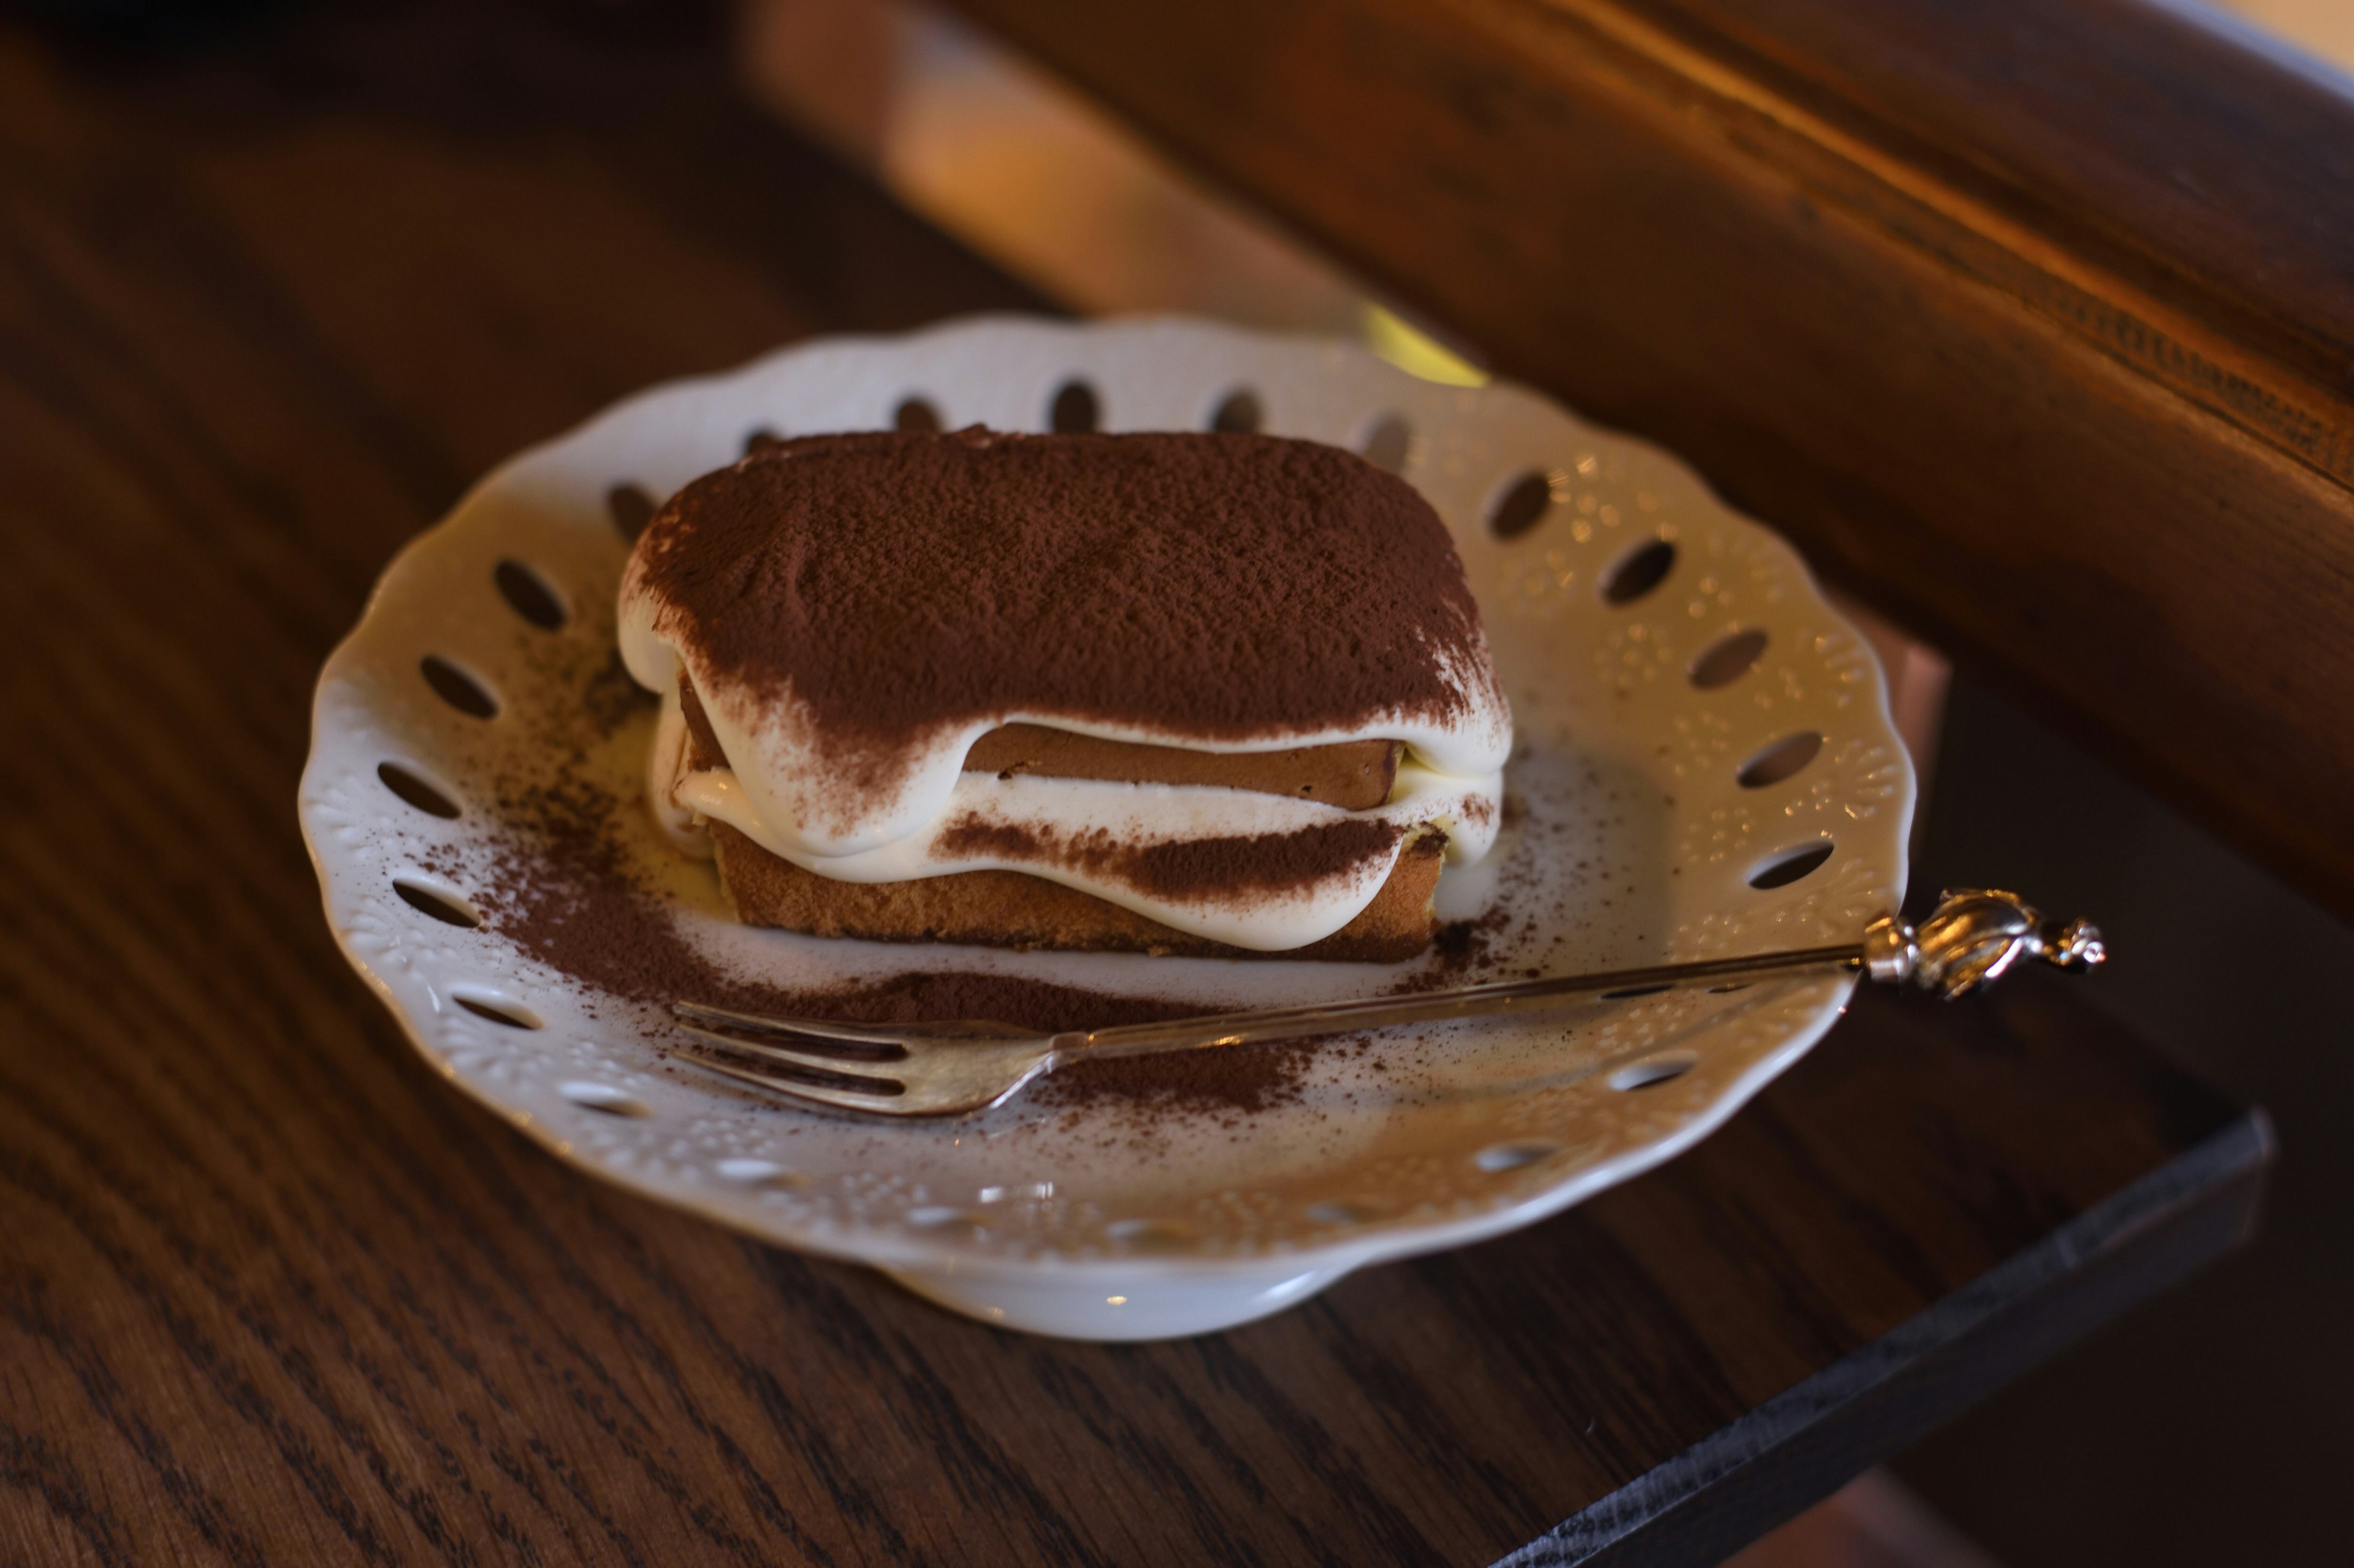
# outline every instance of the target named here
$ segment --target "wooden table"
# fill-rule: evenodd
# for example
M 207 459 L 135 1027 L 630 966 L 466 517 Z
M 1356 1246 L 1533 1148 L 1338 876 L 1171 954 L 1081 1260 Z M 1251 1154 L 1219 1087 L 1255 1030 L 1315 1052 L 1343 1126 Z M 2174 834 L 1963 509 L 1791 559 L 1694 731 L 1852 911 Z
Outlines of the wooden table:
M 2248 1230 L 2268 1149 L 2264 1124 L 2153 1059 L 2041 976 L 1964 1008 L 1870 999 L 1803 1064 L 1696 1152 L 1543 1226 L 1462 1253 L 1369 1271 L 1271 1322 L 1197 1342 L 1099 1348 L 1016 1338 L 938 1313 L 863 1272 L 769 1249 L 578 1178 L 436 1080 L 331 947 L 292 811 L 313 673 L 390 553 L 491 462 L 655 378 L 721 367 L 789 338 L 1038 302 L 736 101 L 705 20 L 449 5 L 306 18 L 285 33 L 173 60 L 112 61 L 0 33 L 0 607 L 21 635 L 7 673 L 0 911 L 0 1561 L 38 1563 L 1709 1562 Z

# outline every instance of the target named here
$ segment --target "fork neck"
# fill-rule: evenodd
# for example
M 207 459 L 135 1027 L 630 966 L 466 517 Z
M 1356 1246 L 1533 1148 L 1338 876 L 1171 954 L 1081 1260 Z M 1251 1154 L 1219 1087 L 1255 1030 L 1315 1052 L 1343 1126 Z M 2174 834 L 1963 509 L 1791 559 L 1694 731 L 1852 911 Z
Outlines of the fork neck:
M 1859 944 L 1849 943 L 1770 955 L 1677 963 L 1585 975 L 1504 982 L 1412 994 L 1373 997 L 1286 1009 L 1226 1013 L 1119 1026 L 1054 1037 L 1058 1059 L 1114 1056 L 1313 1036 L 1380 1026 L 1510 1012 L 1585 996 L 1596 997 L 1750 979 L 1798 970 L 1863 968 L 1867 955 Z

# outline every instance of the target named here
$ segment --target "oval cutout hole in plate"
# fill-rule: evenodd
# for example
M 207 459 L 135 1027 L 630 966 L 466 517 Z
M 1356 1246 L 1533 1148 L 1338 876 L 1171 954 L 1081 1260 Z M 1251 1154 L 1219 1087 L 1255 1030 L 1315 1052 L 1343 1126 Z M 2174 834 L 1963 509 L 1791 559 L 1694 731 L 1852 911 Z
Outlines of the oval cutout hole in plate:
M 406 767 L 388 761 L 379 764 L 376 770 L 378 778 L 389 790 L 407 804 L 431 816 L 446 820 L 455 820 L 462 813 L 460 806 L 442 790 Z
M 1050 408 L 1050 429 L 1056 433 L 1082 433 L 1097 430 L 1100 420 L 1100 403 L 1095 389 L 1084 380 L 1073 379 L 1061 386 L 1053 397 Z
M 990 1216 L 982 1213 L 947 1206 L 927 1206 L 909 1210 L 906 1216 L 908 1223 L 922 1228 L 937 1230 L 979 1230 L 986 1227 Z
M 1695 1059 L 1688 1056 L 1653 1058 L 1634 1064 L 1615 1073 L 1608 1081 L 1612 1089 L 1630 1093 L 1669 1082 L 1684 1075 L 1695 1065 Z
M 545 1023 L 535 1012 L 490 992 L 452 992 L 452 1000 L 466 1012 L 504 1027 L 525 1031 L 540 1030 Z
M 511 609 L 525 621 L 545 630 L 561 630 L 570 614 L 563 599 L 538 571 L 523 561 L 509 558 L 501 560 L 494 570 L 494 584 Z
M 748 432 L 743 442 L 743 454 L 748 457 L 782 446 L 785 438 L 772 428 L 763 426 Z
M 442 923 L 466 929 L 477 928 L 482 923 L 481 914 L 462 896 L 421 882 L 405 878 L 396 878 L 393 885 L 397 895 L 413 908 Z
M 650 1117 L 652 1109 L 637 1097 L 618 1087 L 592 1081 L 570 1081 L 559 1085 L 559 1093 L 568 1101 L 580 1107 L 619 1117 L 639 1118 Z
M 932 403 L 920 396 L 910 396 L 900 401 L 894 413 L 893 426 L 897 431 L 908 433 L 939 433 L 944 428 L 942 417 Z
M 1631 986 L 1599 993 L 1597 1001 L 1615 1001 L 1628 1000 L 1663 993 L 1672 989 L 1671 984 L 1661 983 L 1649 985 Z
M 1263 424 L 1263 408 L 1257 395 L 1247 389 L 1239 389 L 1230 394 L 1219 403 L 1210 421 L 1209 429 L 1214 431 L 1226 433 L 1257 433 Z
M 1182 1222 L 1160 1219 L 1137 1218 L 1117 1221 L 1107 1226 L 1107 1234 L 1128 1249 L 1144 1253 L 1169 1253 L 1183 1249 L 1193 1244 L 1193 1229 Z
M 1479 1151 L 1474 1158 L 1474 1163 L 1484 1171 L 1498 1173 L 1518 1169 L 1541 1161 L 1558 1151 L 1559 1145 L 1540 1141 L 1527 1141 L 1492 1146 Z
M 1744 789 L 1761 789 L 1787 780 L 1802 771 L 1820 753 L 1824 737 L 1816 731 L 1801 731 L 1775 741 L 1745 761 L 1735 777 Z
M 1377 420 L 1367 434 L 1361 448 L 1362 454 L 1369 462 L 1394 473 L 1403 471 L 1410 452 L 1413 429 L 1405 418 L 1395 414 L 1386 414 Z
M 1751 887 L 1761 890 L 1771 890 L 1792 885 L 1810 874 L 1829 860 L 1836 848 L 1832 842 L 1824 841 L 1784 852 L 1769 859 L 1753 871 L 1747 880 Z
M 1672 570 L 1678 555 L 1675 546 L 1664 540 L 1654 540 L 1624 556 L 1604 577 L 1601 587 L 1604 599 L 1613 605 L 1627 605 L 1645 597 L 1659 586 Z
M 429 654 L 420 661 L 420 671 L 427 683 L 444 703 L 464 715 L 480 719 L 490 719 L 499 712 L 497 701 L 479 680 L 440 654 Z
M 609 514 L 617 530 L 625 541 L 633 545 L 650 523 L 657 509 L 652 498 L 642 489 L 635 484 L 624 483 L 613 486 L 607 493 L 606 502 Z
M 1050 1180 L 993 1183 L 981 1186 L 977 1190 L 976 1202 L 981 1204 L 992 1204 L 1003 1202 L 1042 1202 L 1052 1199 L 1055 1193 L 1055 1183 Z
M 1692 686 L 1701 690 L 1716 690 L 1731 683 L 1751 670 L 1769 642 L 1767 633 L 1761 630 L 1752 629 L 1734 632 L 1718 641 L 1693 661 L 1687 673 Z
M 1489 514 L 1489 527 L 1499 539 L 1512 539 L 1527 534 L 1543 520 L 1553 503 L 1551 482 L 1543 472 L 1530 472 L 1518 480 L 1500 496 Z
M 723 1180 L 748 1186 L 801 1187 L 809 1184 L 809 1178 L 772 1160 L 755 1158 L 731 1158 L 720 1160 L 714 1169 Z

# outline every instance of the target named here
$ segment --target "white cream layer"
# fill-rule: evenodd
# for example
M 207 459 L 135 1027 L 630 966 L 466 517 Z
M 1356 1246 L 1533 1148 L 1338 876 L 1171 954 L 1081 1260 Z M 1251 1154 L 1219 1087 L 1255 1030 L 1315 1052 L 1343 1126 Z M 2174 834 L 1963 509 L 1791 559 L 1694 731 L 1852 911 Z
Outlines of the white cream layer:
M 905 755 L 882 761 L 883 776 L 850 778 L 799 702 L 743 690 L 681 652 L 661 624 L 663 606 L 642 586 L 634 556 L 620 594 L 619 641 L 627 669 L 649 691 L 674 694 L 682 666 L 693 683 L 721 749 L 735 766 L 738 786 L 779 854 L 837 858 L 882 848 L 937 829 L 961 784 L 963 760 L 979 736 L 1004 724 L 1027 722 L 1105 739 L 1225 753 L 1275 751 L 1375 738 L 1401 740 L 1422 767 L 1472 784 L 1499 774 L 1511 748 L 1511 721 L 1482 656 L 1476 668 L 1446 672 L 1467 705 L 1464 715 L 1445 724 L 1402 714 L 1377 715 L 1344 728 L 1275 734 L 1240 743 L 1215 742 L 1155 726 L 1101 723 L 1056 713 L 1011 709 L 939 730 Z
M 1003 855 L 969 848 L 971 827 L 1009 827 L 1047 845 L 1087 842 L 1097 832 L 1121 846 L 1139 846 L 1288 833 L 1350 820 L 1379 820 L 1407 829 L 1429 822 L 1447 831 L 1448 860 L 1468 863 L 1482 858 L 1494 841 L 1500 800 L 1501 774 L 1470 781 L 1441 775 L 1409 761 L 1401 767 L 1388 803 L 1363 813 L 1291 798 L 1217 787 L 1153 785 L 973 772 L 960 774 L 945 811 L 928 829 L 871 850 L 835 856 L 811 855 L 773 831 L 731 768 L 688 772 L 671 790 L 674 811 L 726 822 L 771 853 L 820 875 L 858 883 L 895 882 L 982 869 L 1009 869 L 1076 888 L 1185 933 L 1251 950 L 1279 951 L 1305 946 L 1342 928 L 1372 901 L 1394 867 L 1407 838 L 1291 890 L 1239 899 L 1213 892 L 1198 897 L 1158 895 L 1071 860 Z

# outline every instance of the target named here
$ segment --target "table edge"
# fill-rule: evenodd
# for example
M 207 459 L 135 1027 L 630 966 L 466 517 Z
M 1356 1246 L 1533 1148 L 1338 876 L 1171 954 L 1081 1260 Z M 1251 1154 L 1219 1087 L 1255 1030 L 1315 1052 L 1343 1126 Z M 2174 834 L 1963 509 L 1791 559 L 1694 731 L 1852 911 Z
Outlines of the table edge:
M 1498 1560 L 1492 1568 L 1554 1568 L 1634 1561 L 1713 1563 L 2098 1326 L 2251 1236 L 2275 1140 L 2269 1117 L 2253 1107 L 1916 1315 Z

